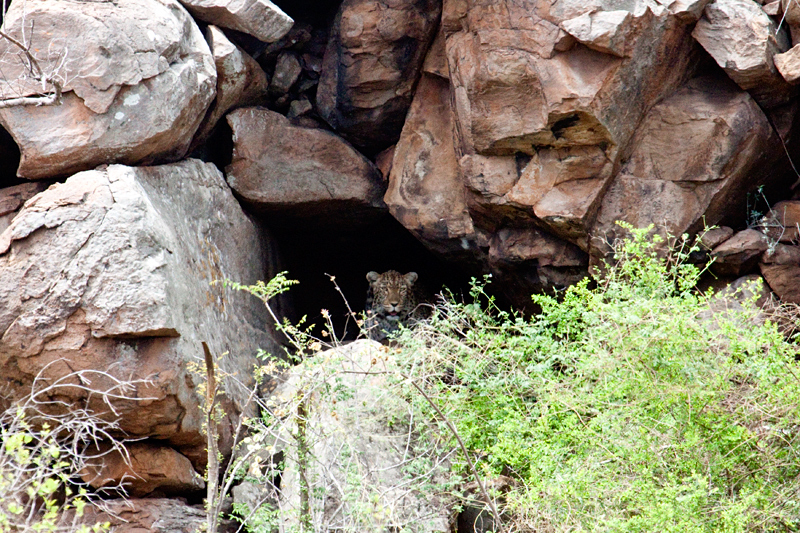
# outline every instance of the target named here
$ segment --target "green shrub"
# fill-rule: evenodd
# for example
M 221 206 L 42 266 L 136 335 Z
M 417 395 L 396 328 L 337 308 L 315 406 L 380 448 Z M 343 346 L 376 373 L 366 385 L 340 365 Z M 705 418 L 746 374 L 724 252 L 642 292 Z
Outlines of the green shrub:
M 534 528 L 540 531 L 681 532 L 800 531 L 800 387 L 796 345 L 786 342 L 773 323 L 758 325 L 757 310 L 750 301 L 739 311 L 709 315 L 709 295 L 694 290 L 702 270 L 689 263 L 688 238 L 677 239 L 677 251 L 665 253 L 666 243 L 647 229 L 624 227 L 632 237 L 616 246 L 613 263 L 603 272 L 555 296 L 533 296 L 542 312 L 528 319 L 499 309 L 476 282 L 469 304 L 446 299 L 428 322 L 402 333 L 397 340 L 404 371 L 397 381 L 440 439 L 449 437 L 428 399 L 453 423 L 483 476 L 511 475 L 519 484 L 505 499 L 510 529 Z M 466 464 L 455 464 L 456 473 L 472 476 Z M 409 385 L 411 379 L 426 392 L 427 400 Z

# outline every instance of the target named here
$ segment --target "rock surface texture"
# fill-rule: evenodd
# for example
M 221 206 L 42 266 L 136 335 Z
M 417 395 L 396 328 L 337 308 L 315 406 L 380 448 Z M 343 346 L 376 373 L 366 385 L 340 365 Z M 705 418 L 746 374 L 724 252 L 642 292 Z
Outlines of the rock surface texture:
M 426 51 L 435 34 L 441 8 L 441 0 L 344 0 L 331 30 L 331 36 L 325 53 L 317 96 L 317 105 L 322 117 L 341 134 L 356 146 L 371 152 L 382 150 L 397 140 L 413 96 L 413 92 Z
M 207 341 L 214 354 L 228 353 L 219 364 L 228 371 L 248 376 L 258 347 L 277 351 L 265 328 L 267 318 L 262 305 L 209 284 L 215 280 L 234 279 L 249 283 L 271 276 L 267 244 L 236 202 L 215 166 L 189 160 L 171 165 L 135 168 L 118 165 L 80 173 L 32 198 L 0 237 L 0 370 L 10 383 L 8 393 L 25 394 L 36 376 L 51 378 L 74 371 L 103 371 L 122 379 L 132 376 L 150 380 L 139 383 L 133 395 L 144 400 L 119 402 L 120 426 L 131 437 L 155 437 L 181 449 L 197 464 L 197 447 L 203 446 L 201 401 L 194 388 L 202 378 L 189 371 L 188 363 L 202 361 L 201 341 Z M 233 417 L 243 392 L 232 386 L 228 390 L 235 403 L 227 413 Z M 73 402 L 87 401 L 85 392 L 75 388 Z
M 18 174 L 29 179 L 63 176 L 104 163 L 146 164 L 180 159 L 185 155 L 194 134 L 215 93 L 216 75 L 212 56 L 201 32 L 189 15 L 175 0 L 139 0 L 112 2 L 30 0 L 13 4 L 6 13 L 3 28 L 6 33 L 48 52 L 41 68 L 62 78 L 64 92 L 61 104 L 52 106 L 18 106 L 0 109 L 0 122 L 20 146 L 21 156 Z M 0 40 L 0 56 L 15 58 L 4 63 L 0 92 L 2 98 L 37 94 L 42 89 L 25 74 L 25 63 L 18 48 L 6 40 Z M 31 31 L 30 20 L 36 21 Z
M 181 0 L 182 4 L 195 16 L 199 19 L 216 25 L 246 33 L 264 42 L 271 42 L 276 41 L 285 35 L 291 28 L 294 21 L 279 8 L 269 0 Z
M 230 113 L 227 118 L 234 134 L 234 150 L 232 163 L 226 168 L 228 182 L 234 191 L 247 203 L 259 211 L 288 213 L 297 216 L 336 214 L 343 219 L 357 219 L 373 215 L 383 206 L 382 197 L 384 190 L 379 172 L 373 164 L 339 137 L 321 129 L 311 129 L 292 125 L 284 116 L 263 108 L 244 108 Z

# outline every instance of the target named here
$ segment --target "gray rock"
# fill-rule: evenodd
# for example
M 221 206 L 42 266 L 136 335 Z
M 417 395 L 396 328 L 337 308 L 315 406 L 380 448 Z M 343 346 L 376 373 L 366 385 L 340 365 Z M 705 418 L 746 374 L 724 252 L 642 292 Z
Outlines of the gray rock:
M 282 37 L 292 28 L 294 21 L 279 8 L 269 0 L 181 0 L 182 4 L 195 16 L 199 19 L 215 25 L 249 34 L 264 42 L 270 43 L 278 40 Z
M 19 106 L 0 109 L 0 121 L 19 145 L 21 156 L 18 175 L 32 179 L 67 175 L 105 163 L 145 164 L 181 159 L 186 153 L 193 136 L 215 94 L 216 74 L 208 45 L 191 17 L 175 0 L 132 0 L 124 2 L 53 2 L 45 0 L 31 0 L 13 4 L 6 15 L 3 28 L 20 39 L 23 21 L 35 20 L 37 24 L 26 28 L 28 43 L 49 51 L 48 60 L 41 65 L 45 72 L 56 71 L 64 76 L 64 96 L 60 106 Z M 21 59 L 6 60 L 0 87 L 2 97 L 37 94 L 42 88 L 31 82 L 19 83 L 26 78 Z M 6 40 L 0 40 L 0 56 L 13 57 L 20 52 Z
M 278 347 L 265 330 L 268 318 L 262 304 L 250 296 L 229 291 L 210 282 L 227 278 L 249 284 L 276 274 L 276 257 L 268 255 L 269 241 L 244 214 L 215 166 L 191 159 L 177 164 L 134 168 L 117 165 L 80 173 L 32 198 L 0 237 L 0 373 L 14 385 L 8 391 L 20 396 L 30 391 L 31 380 L 41 372 L 46 379 L 81 370 L 101 370 L 122 378 L 151 378 L 153 384 L 140 383 L 132 394 L 149 400 L 117 404 L 121 428 L 131 437 L 151 437 L 167 441 L 199 465 L 206 440 L 201 431 L 203 420 L 196 386 L 204 378 L 189 371 L 189 363 L 202 363 L 201 341 L 206 341 L 215 355 L 227 354 L 221 361 L 221 368 L 248 383 L 258 347 L 277 354 Z M 224 410 L 233 421 L 243 406 L 246 392 L 228 382 L 228 399 Z M 224 429 L 222 449 L 230 445 L 230 435 Z M 86 394 L 76 390 L 74 401 L 82 401 Z M 98 376 L 97 386 L 106 383 Z

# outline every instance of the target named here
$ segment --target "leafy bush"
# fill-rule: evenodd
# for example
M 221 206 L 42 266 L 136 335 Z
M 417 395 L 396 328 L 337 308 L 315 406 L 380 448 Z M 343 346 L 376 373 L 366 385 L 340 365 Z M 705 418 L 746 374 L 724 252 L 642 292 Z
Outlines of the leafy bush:
M 559 296 L 533 296 L 542 312 L 528 319 L 499 309 L 476 283 L 470 303 L 442 302 L 431 320 L 397 338 L 405 371 L 398 383 L 422 413 L 435 423 L 443 417 L 431 408 L 430 399 L 457 430 L 483 476 L 511 475 L 519 484 L 506 498 L 507 529 L 542 531 L 679 532 L 800 531 L 800 390 L 797 346 L 786 342 L 773 323 L 757 321 L 758 309 L 749 301 L 740 311 L 712 314 L 708 311 L 712 295 L 698 293 L 694 288 L 701 271 L 687 261 L 691 250 L 684 236 L 675 252 L 667 253 L 660 237 L 648 237 L 652 229 L 625 227 L 632 237 L 616 246 L 614 261 L 605 271 L 572 287 Z M 410 384 L 408 376 L 427 393 L 423 399 Z M 466 477 L 472 474 L 466 464 L 456 465 Z

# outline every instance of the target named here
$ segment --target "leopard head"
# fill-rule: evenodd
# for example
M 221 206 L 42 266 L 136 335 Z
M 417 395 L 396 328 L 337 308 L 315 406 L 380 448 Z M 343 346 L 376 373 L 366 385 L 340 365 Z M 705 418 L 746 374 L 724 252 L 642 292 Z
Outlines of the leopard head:
M 399 321 L 405 319 L 417 306 L 414 284 L 418 278 L 417 272 L 402 273 L 392 270 L 380 274 L 374 271 L 368 272 L 366 277 L 370 285 L 367 307 L 373 314 L 391 321 Z

